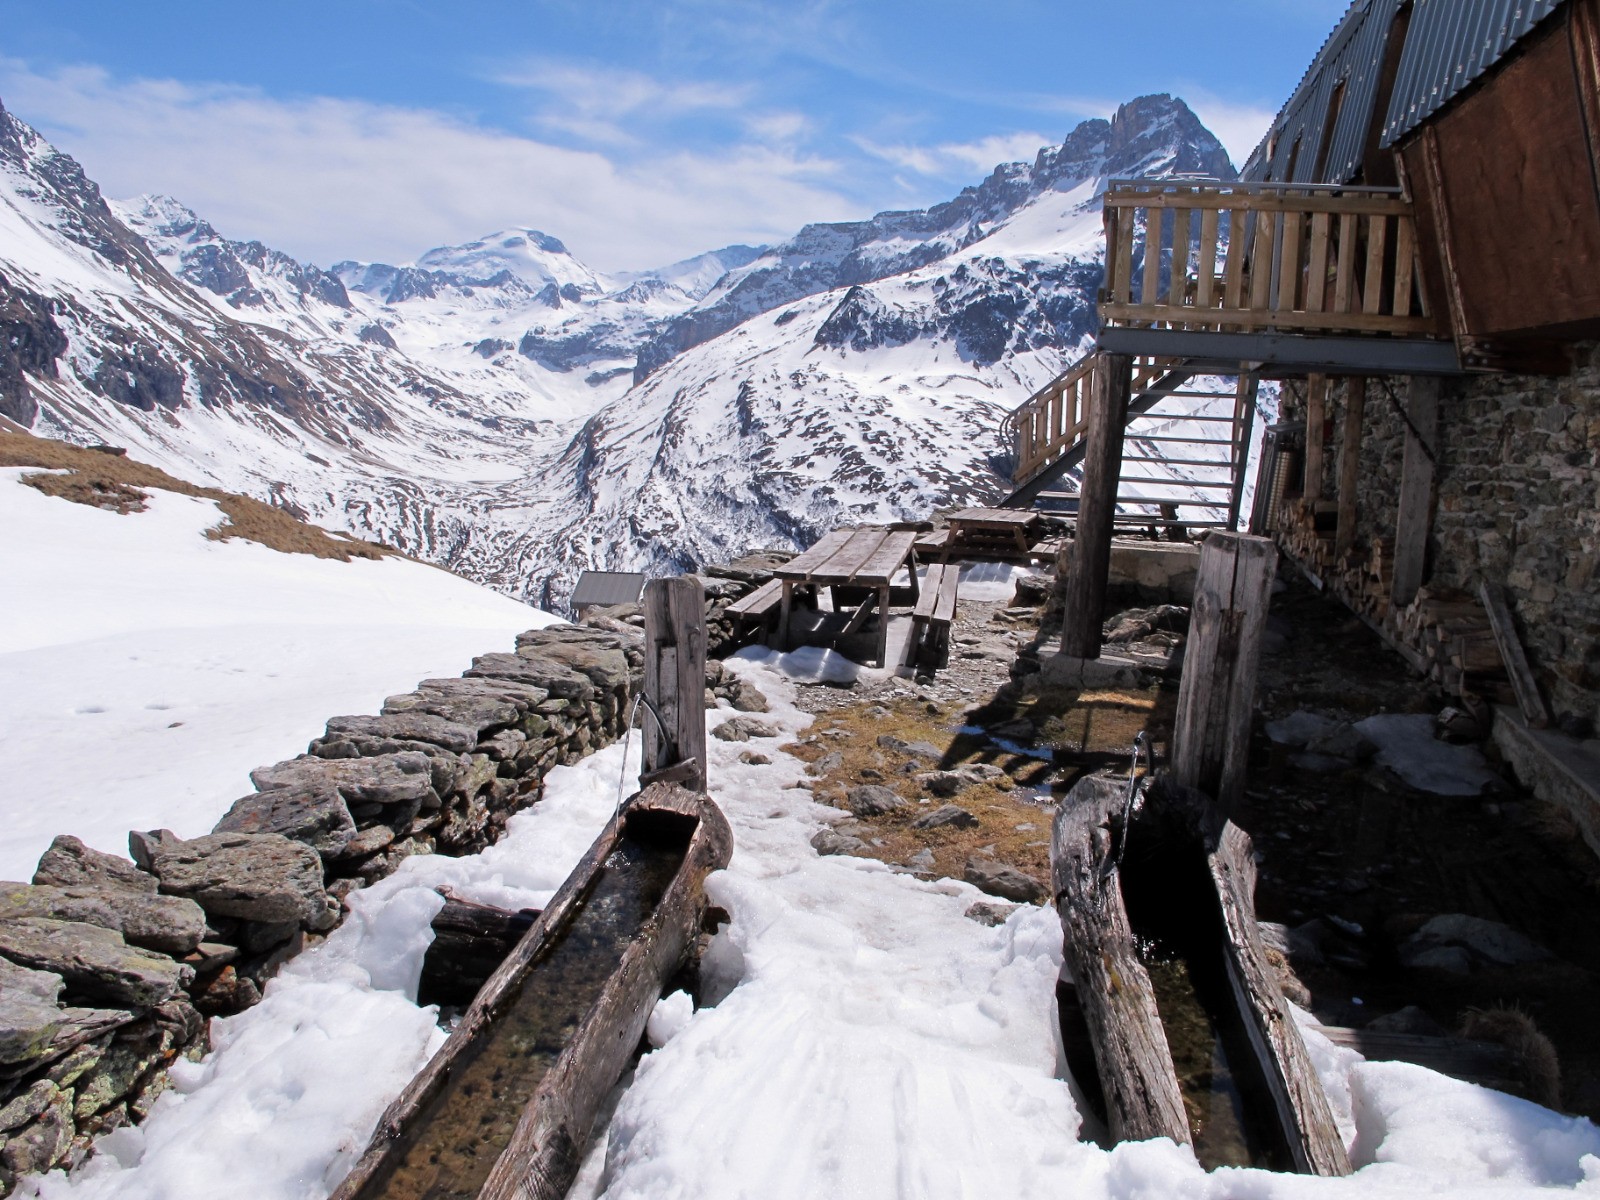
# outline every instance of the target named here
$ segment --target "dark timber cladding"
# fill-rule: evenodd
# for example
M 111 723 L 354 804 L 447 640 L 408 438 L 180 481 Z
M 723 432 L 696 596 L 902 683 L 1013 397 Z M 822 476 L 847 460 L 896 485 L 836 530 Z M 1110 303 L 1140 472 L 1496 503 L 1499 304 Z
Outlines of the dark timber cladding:
M 1573 0 L 1519 44 L 1518 53 L 1489 78 L 1407 138 L 1399 148 L 1416 206 L 1419 236 L 1438 253 L 1423 256 L 1430 292 L 1447 301 L 1456 333 L 1463 338 L 1568 330 L 1600 321 L 1600 201 L 1595 172 L 1597 106 L 1600 2 Z M 1408 49 L 1418 43 L 1420 29 L 1408 41 Z

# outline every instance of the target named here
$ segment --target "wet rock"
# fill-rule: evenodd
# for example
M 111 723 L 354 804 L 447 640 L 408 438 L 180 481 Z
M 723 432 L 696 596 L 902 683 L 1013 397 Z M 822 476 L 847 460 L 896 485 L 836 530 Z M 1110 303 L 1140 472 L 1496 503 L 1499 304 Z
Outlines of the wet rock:
M 87 923 L 120 932 L 129 943 L 180 957 L 198 946 L 205 932 L 205 915 L 198 905 L 189 900 L 111 886 L 58 886 L 0 883 L 0 921 L 31 916 Z
M 0 954 L 22 966 L 59 975 L 72 990 L 109 1003 L 149 1007 L 175 996 L 194 978 L 192 969 L 167 957 L 129 946 L 119 932 L 91 924 L 40 918 L 26 918 L 0 923 Z
M 133 893 L 155 894 L 158 888 L 155 878 L 127 860 L 88 848 L 76 837 L 62 835 L 55 838 L 40 860 L 32 880 L 33 884 L 63 887 L 109 887 Z
M 337 917 L 323 888 L 321 860 L 310 847 L 278 834 L 220 833 L 165 846 L 153 860 L 164 893 L 193 898 L 210 914 L 264 922 L 296 921 L 316 930 L 329 929 Z
M 1047 890 L 1037 879 L 1004 864 L 972 858 L 965 863 L 963 879 L 985 893 L 1021 903 L 1031 903 L 1042 900 L 1048 895 Z
M 1459 913 L 1434 916 L 1398 948 L 1401 965 L 1413 968 L 1430 968 L 1460 974 L 1468 973 L 1477 965 L 1512 966 L 1551 960 L 1554 956 L 1548 950 L 1507 925 Z
M 738 742 L 747 741 L 753 738 L 772 738 L 778 736 L 779 731 L 773 726 L 750 717 L 741 716 L 729 719 L 716 727 L 713 731 L 714 736 L 721 740 Z
M 1018 905 L 979 901 L 972 904 L 964 912 L 965 917 L 987 926 L 994 927 L 1004 924 L 1012 912 L 1016 911 Z
M 859 838 L 838 833 L 831 829 L 823 829 L 814 834 L 810 841 L 811 846 L 822 856 L 849 854 L 867 851 L 867 844 Z
M 845 799 L 847 808 L 855 817 L 869 817 L 882 815 L 903 806 L 906 802 L 890 788 L 875 784 L 862 784 L 847 789 Z

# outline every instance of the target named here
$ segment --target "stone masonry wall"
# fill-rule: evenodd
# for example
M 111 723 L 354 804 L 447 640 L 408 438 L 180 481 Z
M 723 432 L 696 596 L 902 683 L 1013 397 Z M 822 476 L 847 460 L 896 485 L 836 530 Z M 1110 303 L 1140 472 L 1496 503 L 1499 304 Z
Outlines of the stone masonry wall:
M 206 1050 L 207 1016 L 235 1013 L 259 1001 L 264 983 L 289 957 L 339 924 L 348 893 L 384 877 L 413 853 L 473 854 L 499 838 L 512 814 L 538 801 L 549 768 L 579 759 L 619 737 L 642 680 L 642 633 L 619 628 L 552 627 L 519 635 L 514 652 L 481 655 L 462 678 L 425 680 L 414 691 L 388 698 L 379 715 L 335 717 L 305 755 L 251 773 L 256 792 L 237 800 L 210 835 L 184 841 L 165 831 L 130 833 L 131 861 L 93 851 L 71 836 L 57 837 L 30 883 L 0 883 L 0 1194 L 8 1194 L 19 1176 L 81 1161 L 94 1137 L 144 1117 L 166 1084 L 166 1067 L 179 1056 L 197 1057 Z
M 1556 711 L 1584 720 L 1600 720 L 1600 342 L 1574 346 L 1574 370 L 1566 376 L 1488 375 L 1445 382 L 1441 392 L 1438 498 L 1429 540 L 1426 581 L 1431 585 L 1474 590 L 1481 577 L 1500 581 L 1507 586 L 1523 643 L 1543 689 Z M 1406 426 L 1379 380 L 1368 392 L 1364 413 L 1357 528 L 1360 542 L 1394 534 Z M 1345 402 L 1345 387 L 1338 383 L 1330 389 L 1329 414 L 1335 419 L 1325 472 L 1324 499 L 1335 499 L 1338 443 Z M 1285 418 L 1304 416 L 1304 390 L 1285 387 Z M 1395 402 L 1405 403 L 1405 380 L 1387 380 Z

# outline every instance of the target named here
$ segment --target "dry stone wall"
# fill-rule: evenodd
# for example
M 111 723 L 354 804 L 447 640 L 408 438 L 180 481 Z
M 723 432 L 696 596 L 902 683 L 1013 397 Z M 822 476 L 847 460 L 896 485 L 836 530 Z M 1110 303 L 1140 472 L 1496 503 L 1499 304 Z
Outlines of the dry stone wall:
M 209 836 L 183 840 L 166 831 L 130 833 L 131 861 L 89 849 L 72 836 L 60 836 L 42 858 L 31 883 L 0 883 L 0 1194 L 8 1194 L 19 1176 L 81 1161 L 94 1137 L 144 1117 L 166 1084 L 166 1068 L 179 1056 L 198 1057 L 206 1048 L 207 1017 L 238 1012 L 258 1001 L 266 981 L 284 961 L 338 924 L 347 894 L 393 872 L 410 854 L 472 854 L 498 839 L 511 815 L 539 800 L 548 769 L 583 757 L 620 736 L 642 680 L 642 634 L 621 622 L 616 629 L 562 626 L 522 634 L 514 652 L 482 655 L 461 678 L 427 679 L 411 692 L 389 698 L 378 715 L 335 717 L 305 755 L 254 771 L 254 792 L 236 801 Z
M 1481 577 L 1501 581 L 1509 589 L 1522 640 L 1548 699 L 1579 726 L 1600 718 L 1600 342 L 1574 346 L 1574 370 L 1564 376 L 1490 375 L 1445 382 L 1441 396 L 1437 504 L 1428 541 L 1429 584 L 1473 590 Z M 1361 448 L 1357 536 L 1364 543 L 1394 534 L 1405 429 L 1396 402 L 1404 402 L 1404 380 L 1391 380 L 1392 400 L 1378 381 L 1366 399 Z M 1343 385 L 1330 389 L 1335 435 L 1330 447 L 1324 497 L 1333 500 L 1338 473 L 1336 448 L 1346 399 Z M 1304 388 L 1285 388 L 1285 417 L 1304 417 Z

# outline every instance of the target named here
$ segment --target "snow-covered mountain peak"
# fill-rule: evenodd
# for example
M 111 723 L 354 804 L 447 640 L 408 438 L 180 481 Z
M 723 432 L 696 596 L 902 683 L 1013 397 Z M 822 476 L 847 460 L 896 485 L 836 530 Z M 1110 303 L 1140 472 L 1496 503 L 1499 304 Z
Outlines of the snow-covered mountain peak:
M 608 281 L 574 257 L 560 240 L 534 229 L 509 227 L 460 245 L 436 247 L 422 254 L 415 263 L 417 269 L 449 275 L 460 281 L 492 283 L 509 276 L 521 281 L 537 292 L 552 284 L 569 298 L 601 294 L 609 289 Z

